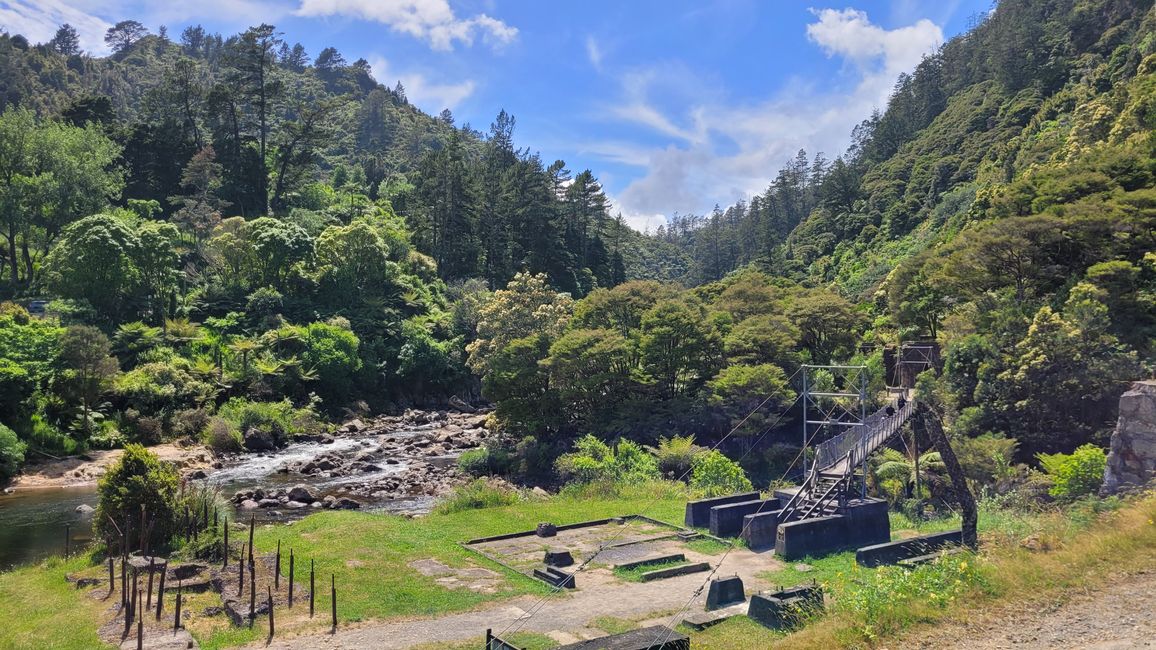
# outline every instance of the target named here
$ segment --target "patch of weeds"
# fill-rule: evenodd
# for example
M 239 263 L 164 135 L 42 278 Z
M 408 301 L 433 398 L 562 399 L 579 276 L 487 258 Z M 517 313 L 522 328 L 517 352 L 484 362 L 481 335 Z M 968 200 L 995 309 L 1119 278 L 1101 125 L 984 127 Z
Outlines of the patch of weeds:
M 638 628 L 638 624 L 636 622 L 612 616 L 602 616 L 593 620 L 593 626 L 598 628 L 610 635 L 620 634 L 634 630 Z
M 730 544 L 708 537 L 698 537 L 685 543 L 685 546 L 692 551 L 706 555 L 718 555 L 725 552 L 730 548 Z

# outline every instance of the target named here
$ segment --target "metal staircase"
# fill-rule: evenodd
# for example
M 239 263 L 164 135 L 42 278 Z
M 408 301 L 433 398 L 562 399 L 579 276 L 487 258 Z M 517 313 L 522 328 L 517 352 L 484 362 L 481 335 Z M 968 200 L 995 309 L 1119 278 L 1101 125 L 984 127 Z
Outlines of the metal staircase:
M 914 414 L 915 406 L 909 389 L 902 389 L 894 400 L 865 419 L 863 423 L 816 446 L 814 459 L 801 487 L 782 509 L 778 523 L 808 519 L 836 514 L 846 503 L 851 494 L 858 467 L 863 469 L 866 458 L 883 446 L 900 430 L 905 422 Z

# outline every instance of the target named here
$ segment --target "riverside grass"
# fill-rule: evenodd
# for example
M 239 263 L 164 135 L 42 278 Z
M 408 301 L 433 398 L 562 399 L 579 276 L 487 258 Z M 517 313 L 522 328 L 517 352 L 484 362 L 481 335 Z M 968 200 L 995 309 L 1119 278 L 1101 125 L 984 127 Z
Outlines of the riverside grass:
M 805 561 L 814 568 L 800 573 L 793 565 L 764 577 L 785 587 L 814 579 L 825 583 L 834 603 L 829 612 L 791 635 L 767 630 L 741 616 L 692 635 L 695 648 L 782 647 L 825 650 L 835 647 L 867 647 L 937 622 L 974 618 L 1010 602 L 1055 601 L 1067 588 L 1096 588 L 1112 575 L 1135 570 L 1156 560 L 1156 495 L 1150 494 L 1128 502 L 1087 500 L 1060 510 L 1025 516 L 986 505 L 981 511 L 981 556 L 952 556 L 951 561 L 965 561 L 976 578 L 938 603 L 906 593 L 896 599 L 894 590 L 857 595 L 863 602 L 857 607 L 841 604 L 851 601 L 848 585 L 870 579 L 878 572 L 856 568 L 850 553 Z M 316 558 L 319 583 L 331 573 L 337 577 L 340 622 L 434 616 L 471 609 L 519 594 L 546 594 L 544 585 L 518 574 L 501 571 L 506 585 L 498 594 L 486 595 L 442 589 L 431 581 L 416 580 L 410 561 L 433 557 L 455 568 L 474 564 L 497 570 L 457 544 L 468 538 L 532 528 L 540 521 L 570 522 L 633 513 L 650 505 L 649 515 L 668 521 L 680 521 L 686 497 L 668 486 L 657 502 L 651 500 L 655 487 L 640 486 L 615 492 L 600 488 L 598 497 L 573 492 L 544 500 L 414 519 L 345 511 L 321 512 L 293 524 L 260 526 L 256 538 L 258 552 L 271 553 L 279 540 L 299 558 Z M 64 562 L 53 560 L 0 575 L 0 609 L 9 623 L 0 631 L 0 649 L 36 647 L 101 648 L 94 632 L 107 616 L 104 602 L 91 599 L 62 579 L 66 572 L 100 573 L 103 567 L 79 556 Z M 193 616 L 188 625 L 205 649 L 229 647 L 264 640 L 265 630 L 234 629 L 219 620 Z M 283 619 L 278 611 L 278 634 L 294 635 L 324 632 L 328 616 L 308 620 L 306 606 Z M 220 601 L 213 593 L 192 596 L 187 611 L 196 612 Z M 1032 552 L 1019 545 L 1026 536 L 1036 539 L 1045 551 Z M 329 611 L 328 589 L 318 591 L 317 611 Z M 536 648 L 554 647 L 550 640 L 535 634 L 527 645 Z M 932 576 L 915 587 L 944 582 Z

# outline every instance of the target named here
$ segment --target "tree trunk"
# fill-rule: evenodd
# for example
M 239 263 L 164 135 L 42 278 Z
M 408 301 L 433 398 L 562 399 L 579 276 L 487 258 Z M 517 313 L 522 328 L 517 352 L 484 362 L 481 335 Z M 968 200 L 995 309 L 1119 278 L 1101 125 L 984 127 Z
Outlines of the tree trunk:
M 918 419 L 939 453 L 951 480 L 956 499 L 960 506 L 962 519 L 962 536 L 964 545 L 973 550 L 978 549 L 977 532 L 978 513 L 975 499 L 967 485 L 966 479 L 961 466 L 940 423 L 938 415 L 927 404 L 920 403 L 918 407 Z

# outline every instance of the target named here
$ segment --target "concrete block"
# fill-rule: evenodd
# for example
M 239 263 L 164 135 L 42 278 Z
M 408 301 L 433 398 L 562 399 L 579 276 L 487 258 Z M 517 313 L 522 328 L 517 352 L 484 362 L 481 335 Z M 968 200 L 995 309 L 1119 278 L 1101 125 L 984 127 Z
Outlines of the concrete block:
M 742 526 L 742 538 L 751 549 L 774 548 L 776 541 L 776 534 L 781 510 L 761 512 L 744 516 Z
M 711 508 L 715 506 L 754 500 L 759 499 L 759 492 L 748 492 L 719 497 L 690 501 L 686 505 L 684 523 L 687 527 L 696 528 L 706 528 L 709 524 Z
M 574 565 L 574 560 L 570 551 L 566 549 L 549 549 L 545 552 L 544 563 L 549 566 L 562 567 Z
M 796 586 L 777 592 L 763 592 L 752 596 L 748 610 L 748 617 L 770 629 L 788 629 L 799 625 L 804 617 L 810 613 L 823 609 L 823 594 L 821 586 Z
M 860 566 L 869 567 L 874 567 L 899 563 L 903 560 L 935 553 L 947 545 L 962 545 L 962 533 L 960 529 L 955 530 L 859 548 L 856 553 L 856 561 Z
M 778 524 L 775 549 L 777 557 L 786 560 L 794 560 L 809 556 L 818 556 L 827 554 L 847 546 L 846 519 L 843 514 Z
M 849 550 L 890 541 L 890 526 L 886 502 L 878 499 L 859 499 L 848 502 L 840 514 L 778 524 L 776 535 L 776 554 L 786 560 L 793 560 L 809 556 L 815 557 L 845 550 Z
M 717 537 L 734 537 L 739 535 L 742 529 L 744 516 L 760 512 L 776 511 L 781 507 L 776 499 L 769 499 L 765 501 L 755 500 L 714 506 L 710 510 L 709 528 L 711 534 Z
M 782 504 L 785 505 L 790 501 L 801 488 L 797 486 L 779 488 L 774 490 L 772 496 L 775 498 L 779 499 Z
M 710 582 L 705 610 L 714 610 L 728 607 L 746 600 L 744 586 L 741 579 L 737 575 L 725 578 L 715 578 Z

